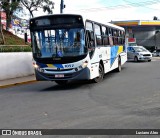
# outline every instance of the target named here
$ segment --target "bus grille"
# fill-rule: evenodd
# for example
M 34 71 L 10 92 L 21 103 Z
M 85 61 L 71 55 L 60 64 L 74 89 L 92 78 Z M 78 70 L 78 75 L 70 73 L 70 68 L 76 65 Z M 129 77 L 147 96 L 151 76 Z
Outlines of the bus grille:
M 59 71 L 57 72 L 62 71 L 69 71 L 74 69 L 44 69 L 47 71 Z
M 55 75 L 56 74 L 43 74 L 44 76 L 50 79 L 61 79 L 71 78 L 75 76 L 76 75 L 72 73 L 68 73 L 63 75 L 65 76 L 62 78 L 56 78 Z

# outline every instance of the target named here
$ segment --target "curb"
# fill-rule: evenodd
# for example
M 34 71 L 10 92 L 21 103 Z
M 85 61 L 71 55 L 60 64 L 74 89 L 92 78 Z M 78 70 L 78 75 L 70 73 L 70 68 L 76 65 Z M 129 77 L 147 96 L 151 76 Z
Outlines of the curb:
M 0 88 L 7 88 L 8 87 L 20 85 L 34 83 L 38 81 L 35 80 L 31 80 L 22 82 L 11 83 L 13 84 L 0 85 Z

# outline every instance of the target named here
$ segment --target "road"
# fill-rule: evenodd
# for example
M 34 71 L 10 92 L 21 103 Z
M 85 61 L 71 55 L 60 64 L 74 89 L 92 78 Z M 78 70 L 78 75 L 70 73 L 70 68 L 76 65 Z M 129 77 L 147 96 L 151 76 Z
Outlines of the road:
M 160 61 L 154 61 L 152 62 L 139 62 L 141 63 L 128 62 L 124 65 L 120 73 L 112 72 L 105 75 L 103 82 L 95 84 L 89 81 L 71 83 L 66 86 L 59 86 L 53 82 L 37 82 L 29 84 L 19 85 L 11 87 L 0 89 L 0 123 L 1 129 L 13 128 L 16 129 L 20 128 L 23 129 L 46 129 L 73 128 L 82 129 L 80 128 L 103 129 L 156 129 L 160 128 Z

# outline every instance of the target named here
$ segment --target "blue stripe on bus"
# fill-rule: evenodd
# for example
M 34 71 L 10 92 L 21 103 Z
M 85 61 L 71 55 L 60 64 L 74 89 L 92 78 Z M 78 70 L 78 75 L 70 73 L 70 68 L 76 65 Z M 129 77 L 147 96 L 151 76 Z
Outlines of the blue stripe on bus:
M 38 63 L 39 62 L 35 63 L 41 68 L 49 67 L 45 64 L 39 63 Z
M 110 61 L 111 67 L 114 62 L 117 56 L 118 51 L 119 47 L 117 46 L 112 46 L 111 49 L 111 60 Z
M 49 66 L 46 64 L 38 63 L 37 61 L 37 65 L 41 68 L 44 68 Z M 57 68 L 65 68 L 61 65 L 63 64 L 49 64 L 54 66 L 53 67 L 55 66 Z
M 55 67 L 60 68 L 65 68 L 61 65 L 63 64 L 53 64 Z

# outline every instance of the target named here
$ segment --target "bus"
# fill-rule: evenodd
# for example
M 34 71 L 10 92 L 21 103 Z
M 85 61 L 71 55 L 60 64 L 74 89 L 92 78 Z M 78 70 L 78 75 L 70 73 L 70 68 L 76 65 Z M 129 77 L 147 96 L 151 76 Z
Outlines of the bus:
M 125 41 L 125 32 L 124 28 L 114 25 L 109 23 L 103 24 L 87 19 L 83 22 L 83 17 L 80 15 L 68 14 L 57 14 L 53 15 L 48 15 L 37 17 L 30 19 L 30 27 L 31 41 L 33 56 L 33 64 L 35 68 L 35 75 L 37 81 L 55 81 L 58 85 L 63 85 L 67 83 L 71 80 L 92 80 L 97 83 L 103 80 L 105 74 L 113 70 L 120 72 L 122 66 L 127 60 L 127 55 Z

